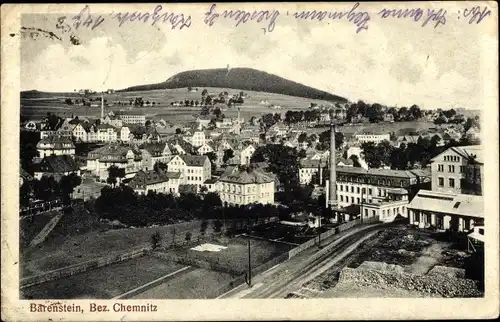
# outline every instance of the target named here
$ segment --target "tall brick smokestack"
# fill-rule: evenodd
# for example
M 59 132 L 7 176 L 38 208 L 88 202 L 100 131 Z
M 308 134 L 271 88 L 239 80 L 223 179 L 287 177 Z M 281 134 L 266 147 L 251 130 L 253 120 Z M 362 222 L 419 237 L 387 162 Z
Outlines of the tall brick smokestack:
M 328 203 L 331 208 L 337 206 L 336 185 L 336 158 L 335 153 L 336 149 L 335 144 L 335 126 L 333 122 L 330 125 L 330 152 L 329 167 L 330 171 L 329 176 L 329 198 Z

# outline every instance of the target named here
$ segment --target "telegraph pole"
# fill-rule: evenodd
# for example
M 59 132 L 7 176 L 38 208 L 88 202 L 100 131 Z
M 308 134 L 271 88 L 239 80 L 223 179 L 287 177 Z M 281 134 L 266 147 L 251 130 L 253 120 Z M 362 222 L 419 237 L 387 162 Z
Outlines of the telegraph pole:
M 251 284 L 252 271 L 251 273 L 251 250 L 250 239 L 248 239 L 248 272 L 245 276 L 245 281 L 249 287 L 253 286 Z

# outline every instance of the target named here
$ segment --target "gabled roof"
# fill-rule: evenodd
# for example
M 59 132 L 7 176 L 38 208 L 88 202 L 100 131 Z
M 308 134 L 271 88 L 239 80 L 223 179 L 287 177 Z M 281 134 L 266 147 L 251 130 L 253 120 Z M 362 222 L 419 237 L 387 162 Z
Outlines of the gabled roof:
M 238 167 L 229 167 L 221 176 L 219 180 L 222 182 L 236 183 L 241 184 L 269 183 L 275 181 L 274 175 L 270 173 L 265 172 L 259 169 L 242 169 Z
M 37 166 L 36 172 L 53 173 L 60 173 L 73 172 L 78 170 L 78 167 L 75 161 L 71 156 L 67 155 L 53 155 L 44 157 L 41 161 Z
M 484 218 L 484 201 L 483 196 L 470 195 L 466 194 L 461 194 L 443 193 L 427 190 L 420 190 L 408 205 L 408 208 L 442 213 L 460 215 L 480 218 Z
M 165 148 L 166 143 L 146 143 L 140 146 L 141 149 L 146 151 L 153 156 L 161 155 L 163 152 Z
M 206 155 L 195 155 L 185 154 L 180 156 L 186 164 L 188 166 L 198 166 L 196 167 L 204 166 L 205 161 L 209 159 L 208 158 Z
M 469 146 L 465 146 L 451 147 L 442 152 L 434 157 L 429 161 L 434 161 L 442 155 L 450 152 L 450 150 L 456 153 L 464 158 L 468 160 L 474 160 L 480 164 L 484 164 L 483 155 L 483 150 L 481 145 L 473 145 Z
M 148 171 L 140 170 L 130 181 L 128 185 L 135 189 L 146 189 L 147 186 L 150 185 L 168 181 L 168 178 L 164 172 L 160 170 L 158 171 L 150 170 Z
M 325 167 L 329 164 L 328 163 L 326 159 L 321 160 L 319 159 L 312 159 L 306 158 L 308 159 L 301 159 L 299 162 L 300 168 L 314 168 Z

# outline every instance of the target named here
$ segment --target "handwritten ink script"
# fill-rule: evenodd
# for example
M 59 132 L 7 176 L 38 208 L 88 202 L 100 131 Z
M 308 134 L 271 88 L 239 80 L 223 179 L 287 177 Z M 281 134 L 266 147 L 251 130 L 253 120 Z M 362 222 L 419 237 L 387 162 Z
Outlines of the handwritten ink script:
M 274 9 L 247 11 L 243 10 L 219 10 L 221 5 L 211 4 L 200 20 L 209 28 L 223 20 L 234 22 L 234 27 L 246 24 L 257 24 L 265 33 L 274 31 L 280 20 L 286 18 L 304 21 L 313 21 L 330 24 L 335 21 L 346 21 L 354 25 L 356 33 L 369 29 L 369 23 L 374 20 L 385 21 L 392 19 L 404 20 L 418 24 L 422 27 L 431 26 L 435 28 L 446 25 L 450 18 L 464 21 L 469 24 L 478 24 L 491 15 L 491 10 L 485 6 L 471 6 L 455 13 L 449 12 L 443 8 L 430 9 L 422 8 L 402 9 L 386 8 L 374 13 L 363 10 L 360 2 L 346 7 L 345 10 L 329 11 L 282 11 Z M 87 4 L 79 13 L 72 17 L 61 16 L 57 19 L 56 28 L 64 33 L 69 32 L 73 33 L 82 28 L 93 30 L 100 27 L 104 21 L 109 20 L 116 23 L 120 27 L 126 24 L 143 23 L 153 26 L 160 24 L 169 25 L 172 30 L 176 29 L 180 30 L 191 27 L 192 23 L 197 22 L 189 14 L 165 11 L 162 5 L 156 5 L 151 11 L 113 12 L 109 14 L 92 14 Z M 71 39 L 77 38 L 73 35 Z

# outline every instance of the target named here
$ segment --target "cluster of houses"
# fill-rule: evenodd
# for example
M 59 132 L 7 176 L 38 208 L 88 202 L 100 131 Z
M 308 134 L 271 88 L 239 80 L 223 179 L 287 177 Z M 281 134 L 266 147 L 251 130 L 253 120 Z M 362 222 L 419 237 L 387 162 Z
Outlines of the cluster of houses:
M 330 151 L 321 151 L 316 149 L 319 139 L 318 135 L 312 139 L 299 139 L 302 133 L 307 133 L 307 125 L 301 123 L 290 126 L 279 122 L 262 133 L 257 119 L 246 123 L 239 117 L 232 119 L 211 119 L 200 116 L 190 123 L 176 126 L 176 132 L 165 136 L 158 134 L 156 123 L 137 113 L 127 112 L 111 112 L 97 121 L 75 118 L 62 120 L 55 128 L 46 129 L 43 121 L 40 127 L 40 140 L 37 145 L 38 156 L 35 163 L 34 177 L 53 176 L 57 179 L 71 173 L 83 174 L 105 183 L 110 175 L 108 169 L 112 166 L 123 169 L 123 177 L 118 179 L 120 183 L 130 186 L 139 194 L 151 192 L 178 194 L 185 192 L 201 193 L 217 192 L 224 203 L 239 205 L 255 203 L 274 203 L 274 194 L 278 186 L 276 176 L 265 171 L 265 166 L 251 163 L 252 157 L 260 144 L 279 143 L 302 150 L 305 155 L 299 162 L 299 180 L 301 184 L 315 184 L 315 193 L 325 193 L 329 202 L 329 177 L 327 171 L 330 159 Z M 482 152 L 479 146 L 451 148 L 433 158 L 431 168 L 413 170 L 369 169 L 363 158 L 361 143 L 389 141 L 393 146 L 417 142 L 420 137 L 440 136 L 442 145 L 449 139 L 461 136 L 463 132 L 460 124 L 448 124 L 438 131 L 416 135 L 392 136 L 388 133 L 358 133 L 347 139 L 342 148 L 345 153 L 335 152 L 336 199 L 340 208 L 347 209 L 357 205 L 356 213 L 364 217 L 378 216 L 382 221 L 392 221 L 398 216 L 407 217 L 412 224 L 419 226 L 433 226 L 443 229 L 467 230 L 482 224 L 483 214 L 481 210 L 483 173 Z M 98 147 L 88 152 L 84 157 L 76 155 L 75 146 L 77 142 L 98 143 Z M 471 128 L 468 134 L 479 136 L 479 130 Z M 158 128 L 170 126 L 166 124 L 158 123 Z M 356 165 L 351 156 L 356 156 Z

